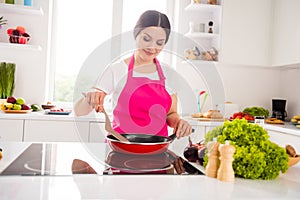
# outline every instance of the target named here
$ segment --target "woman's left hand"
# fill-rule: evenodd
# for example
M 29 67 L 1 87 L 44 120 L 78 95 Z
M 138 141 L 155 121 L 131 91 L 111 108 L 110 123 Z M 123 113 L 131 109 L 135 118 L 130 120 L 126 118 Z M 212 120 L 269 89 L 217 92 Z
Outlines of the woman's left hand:
M 189 136 L 192 132 L 192 126 L 186 121 L 182 119 L 181 118 L 178 122 L 176 127 L 174 131 L 176 132 L 177 139 L 178 138 L 186 136 Z

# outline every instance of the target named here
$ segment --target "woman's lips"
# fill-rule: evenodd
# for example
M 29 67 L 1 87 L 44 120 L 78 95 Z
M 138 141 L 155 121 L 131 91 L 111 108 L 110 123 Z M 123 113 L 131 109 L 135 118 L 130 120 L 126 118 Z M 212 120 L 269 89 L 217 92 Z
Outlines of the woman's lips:
M 145 54 L 149 56 L 151 56 L 155 54 L 146 50 L 144 50 Z

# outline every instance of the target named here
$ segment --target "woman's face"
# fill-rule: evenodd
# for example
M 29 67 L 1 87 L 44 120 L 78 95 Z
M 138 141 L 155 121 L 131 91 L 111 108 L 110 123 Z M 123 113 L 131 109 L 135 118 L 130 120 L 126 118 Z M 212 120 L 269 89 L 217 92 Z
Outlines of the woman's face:
M 137 49 L 138 47 L 137 53 L 138 55 L 144 62 L 151 61 L 160 53 L 163 48 L 165 44 L 166 37 L 166 33 L 163 28 L 159 27 L 153 27 L 148 27 L 142 30 L 139 34 L 136 39 L 137 43 Z

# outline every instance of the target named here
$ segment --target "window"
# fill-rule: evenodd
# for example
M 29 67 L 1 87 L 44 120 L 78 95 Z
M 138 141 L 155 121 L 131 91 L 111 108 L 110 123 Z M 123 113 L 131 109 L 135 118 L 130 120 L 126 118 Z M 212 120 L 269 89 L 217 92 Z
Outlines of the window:
M 52 56 L 52 68 L 55 68 L 54 77 L 54 91 L 52 92 L 54 101 L 71 102 L 73 94 L 73 86 L 75 82 L 77 74 L 88 55 L 100 44 L 111 37 L 112 17 L 112 5 L 113 1 L 109 1 L 89 0 L 85 1 L 67 0 L 54 0 L 54 36 L 52 45 L 54 49 Z
M 107 1 L 91 0 L 84 1 L 72 0 L 54 0 L 54 8 L 52 38 L 51 62 L 52 78 L 50 82 L 51 88 L 49 98 L 56 102 L 73 102 L 73 88 L 78 73 L 84 61 L 93 50 L 103 42 L 111 38 L 111 36 L 122 32 L 129 31 L 133 29 L 138 18 L 145 10 L 154 9 L 163 12 L 167 14 L 167 3 L 172 1 L 164 0 L 166 1 L 156 0 L 111 0 Z

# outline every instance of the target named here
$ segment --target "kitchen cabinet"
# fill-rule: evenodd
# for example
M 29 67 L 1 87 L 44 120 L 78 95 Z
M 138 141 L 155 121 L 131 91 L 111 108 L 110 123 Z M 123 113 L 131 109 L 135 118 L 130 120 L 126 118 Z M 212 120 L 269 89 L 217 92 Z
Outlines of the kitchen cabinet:
M 89 142 L 104 142 L 105 140 L 105 139 L 107 132 L 105 129 L 105 123 L 94 122 L 90 122 L 89 125 L 90 126 L 89 129 Z
M 22 141 L 23 139 L 23 126 L 24 120 L 12 119 L 0 119 L 0 141 Z
M 300 14 L 299 10 L 300 6 L 300 0 L 275 0 L 274 3 L 274 20 L 272 28 L 272 35 L 273 33 L 272 42 L 272 66 L 278 66 L 296 64 L 300 63 L 299 51 L 300 41 L 299 32 L 300 34 L 300 27 L 297 22 L 300 18 Z
M 276 143 L 280 146 L 285 147 L 285 145 L 289 144 L 293 146 L 296 150 L 298 153 L 300 150 L 300 130 L 299 132 L 299 136 L 289 134 L 282 132 L 271 130 L 273 131 L 269 130 L 268 129 L 268 133 L 270 137 L 270 140 Z
M 223 6 L 223 21 L 221 38 L 221 48 L 222 56 L 221 61 L 222 63 L 237 64 L 247 65 L 266 66 L 270 66 L 271 54 L 271 35 L 272 37 L 271 28 L 273 14 L 272 9 L 273 0 L 263 0 L 265 1 L 257 0 L 245 1 L 225 0 Z
M 37 142 L 88 142 L 89 126 L 89 122 L 85 122 L 63 121 L 55 121 L 35 120 L 25 120 L 24 127 L 24 141 Z

